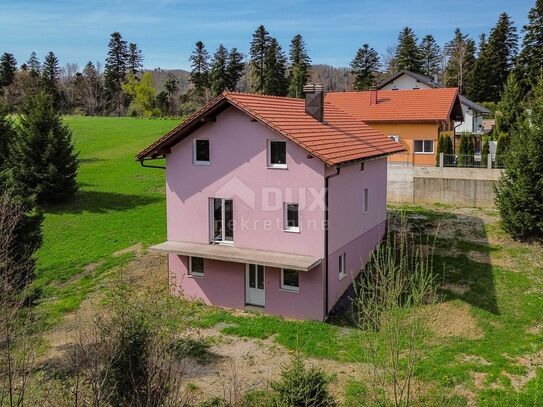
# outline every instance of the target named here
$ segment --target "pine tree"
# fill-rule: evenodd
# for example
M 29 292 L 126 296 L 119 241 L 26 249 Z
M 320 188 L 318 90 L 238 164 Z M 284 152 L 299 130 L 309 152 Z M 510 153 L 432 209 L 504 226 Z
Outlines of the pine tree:
M 211 66 L 210 75 L 210 82 L 212 94 L 215 96 L 220 94 L 227 89 L 228 81 L 228 50 L 221 43 L 215 52 Z
M 516 57 L 518 49 L 518 38 L 516 30 L 511 19 L 506 13 L 502 13 L 499 17 L 498 21 L 490 33 L 487 46 L 485 50 L 488 55 L 489 64 L 491 68 L 487 73 L 488 77 L 487 79 L 489 86 L 486 91 L 487 95 L 484 101 L 498 102 L 508 76 L 513 67 L 513 63 Z
M 469 93 L 467 85 L 469 83 L 471 74 L 475 63 L 475 42 L 466 35 L 462 34 L 461 30 L 458 27 L 455 31 L 454 39 L 447 43 L 444 48 L 448 61 L 445 69 L 444 76 L 445 87 L 458 87 L 460 94 Z
M 251 64 L 253 65 L 252 73 L 254 82 L 253 87 L 255 92 L 260 93 L 265 92 L 265 61 L 271 41 L 271 38 L 268 32 L 263 25 L 260 25 L 253 34 L 250 49 Z
M 524 120 L 524 107 L 523 100 L 524 96 L 514 73 L 511 73 L 507 80 L 506 85 L 503 91 L 502 98 L 496 107 L 495 118 L 495 126 L 494 130 L 499 137 L 505 134 L 505 138 L 503 139 L 500 153 L 503 153 L 508 142 L 506 138 L 512 135 L 517 125 Z M 500 143 L 498 140 L 498 146 Z
M 143 66 L 142 61 L 143 63 L 143 55 L 141 51 L 138 47 L 136 43 L 130 43 L 128 47 L 127 66 L 127 71 L 135 75 L 141 70 Z
M 60 77 L 61 70 L 59 64 L 58 59 L 55 54 L 51 50 L 47 55 L 44 60 L 42 72 L 42 80 L 44 88 L 57 102 L 58 94 L 58 84 Z
M 372 48 L 367 44 L 363 44 L 363 46 L 358 50 L 354 59 L 350 64 L 354 77 L 353 86 L 354 90 L 360 91 L 367 90 L 374 84 L 376 75 L 380 67 L 380 59 L 376 50 Z
M 227 64 L 227 72 L 226 89 L 233 92 L 236 88 L 239 81 L 243 74 L 244 68 L 245 70 L 245 65 L 243 61 L 244 55 L 240 52 L 235 47 L 230 50 L 228 55 Z
M 420 48 L 422 55 L 423 66 L 422 71 L 423 74 L 433 79 L 435 77 L 439 74 L 440 69 L 441 57 L 441 50 L 439 46 L 432 35 L 428 34 L 421 40 Z
M 287 70 L 287 59 L 280 45 L 276 39 L 272 38 L 266 53 L 264 64 L 264 84 L 263 93 L 268 95 L 285 96 L 288 90 L 288 80 L 286 72 Z
M 524 35 L 522 45 L 522 49 L 517 60 L 517 64 L 515 70 L 523 91 L 529 92 L 538 79 L 543 73 L 543 0 L 536 0 L 535 6 L 530 11 L 528 15 L 528 23 L 523 28 Z
M 437 147 L 436 154 L 436 166 L 439 166 L 440 161 L 440 157 L 441 153 L 444 153 L 445 147 L 445 140 L 443 134 L 439 134 Z
M 482 149 L 481 154 L 481 164 L 480 162 L 481 167 L 488 167 L 488 157 L 490 153 L 490 146 L 489 139 L 488 137 L 484 137 Z
M 489 100 L 492 76 L 491 70 L 493 69 L 489 55 L 485 33 L 480 36 L 479 53 L 478 57 L 475 62 L 473 70 L 470 76 L 467 93 L 466 94 L 469 99 L 479 102 L 484 102 Z
M 10 53 L 5 52 L 0 58 L 0 87 L 8 86 L 12 84 L 15 77 L 15 74 L 17 70 L 17 63 L 15 57 Z
M 406 70 L 417 73 L 423 73 L 423 60 L 421 51 L 417 43 L 418 40 L 413 30 L 409 27 L 405 27 L 400 33 L 398 37 L 398 43 L 396 49 L 395 59 L 398 70 Z
M 35 195 L 39 203 L 47 203 L 61 201 L 68 199 L 77 191 L 76 176 L 79 165 L 72 141 L 72 133 L 68 126 L 62 122 L 61 116 L 55 107 L 51 96 L 44 90 L 31 97 L 24 108 L 17 129 L 17 137 L 13 147 L 14 157 L 12 164 L 14 179 L 17 185 L 21 185 L 24 191 L 23 196 Z
M 524 120 L 520 126 L 514 130 L 505 169 L 495 189 L 496 195 L 495 202 L 500 215 L 503 227 L 516 238 L 543 238 L 543 145 L 541 141 L 543 137 L 543 75 L 533 89 L 534 98 L 529 110 L 529 120 Z
M 10 150 L 15 136 L 11 120 L 8 118 L 7 111 L 2 103 L 0 99 L 0 172 L 1 172 L 9 167 L 10 155 Z
M 447 166 L 452 166 L 454 162 L 454 156 L 453 139 L 452 137 L 445 135 L 444 136 L 444 165 Z
M 473 138 L 470 133 L 465 132 L 461 134 L 458 156 L 458 167 L 469 167 L 473 166 L 474 158 L 474 147 Z
M 289 86 L 289 90 L 288 92 L 291 97 L 303 97 L 303 88 L 309 80 L 310 76 L 311 60 L 307 52 L 305 42 L 300 34 L 296 34 L 291 41 L 289 53 L 290 63 Z
M 105 86 L 109 100 L 114 104 L 117 115 L 121 115 L 124 105 L 121 85 L 124 83 L 127 69 L 127 60 L 128 56 L 127 43 L 119 32 L 115 32 L 111 34 L 108 46 L 108 55 L 106 59 L 104 75 Z
M 193 85 L 199 96 L 203 97 L 206 91 L 209 87 L 209 55 L 202 40 L 195 43 L 195 49 L 189 58 L 192 68 L 190 75 L 190 81 Z
M 28 69 L 31 74 L 31 75 L 38 76 L 41 74 L 41 65 L 36 53 L 37 52 L 32 52 L 27 62 L 26 62 Z

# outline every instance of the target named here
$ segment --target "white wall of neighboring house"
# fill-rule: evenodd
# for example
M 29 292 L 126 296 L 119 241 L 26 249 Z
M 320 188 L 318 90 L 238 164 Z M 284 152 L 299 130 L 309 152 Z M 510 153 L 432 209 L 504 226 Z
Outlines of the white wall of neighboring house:
M 388 84 L 381 89 L 386 90 L 408 90 L 416 88 L 423 89 L 432 89 L 424 83 L 419 82 L 415 79 L 407 75 L 403 75 L 398 78 L 392 82 Z

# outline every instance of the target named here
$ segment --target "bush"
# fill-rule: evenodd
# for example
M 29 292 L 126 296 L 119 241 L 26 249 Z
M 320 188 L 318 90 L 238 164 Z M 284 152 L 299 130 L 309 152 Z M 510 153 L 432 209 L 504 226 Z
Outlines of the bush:
M 313 367 L 307 368 L 298 352 L 294 357 L 290 365 L 284 367 L 281 373 L 281 379 L 270 384 L 274 392 L 274 405 L 278 407 L 320 407 L 335 406 L 336 402 L 329 393 L 327 388 L 329 381 L 323 371 Z

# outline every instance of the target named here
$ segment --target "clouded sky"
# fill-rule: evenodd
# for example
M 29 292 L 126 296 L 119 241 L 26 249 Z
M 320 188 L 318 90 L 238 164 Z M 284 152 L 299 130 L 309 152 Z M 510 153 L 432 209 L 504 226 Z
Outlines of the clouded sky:
M 347 65 L 361 45 L 366 42 L 381 52 L 395 43 L 399 30 L 406 25 L 411 26 L 419 37 L 431 32 L 440 44 L 451 39 L 456 26 L 477 39 L 480 33 L 487 32 L 495 23 L 500 13 L 504 11 L 511 15 L 519 29 L 526 23 L 528 12 L 536 0 L 324 0 L 291 0 L 259 1 L 231 0 L 227 1 L 185 0 L 0 0 L 0 52 L 12 52 L 20 63 L 24 62 L 32 51 L 36 51 L 41 59 L 50 49 L 56 53 L 62 64 L 73 62 L 82 65 L 88 61 L 104 61 L 110 32 L 119 31 L 128 42 L 136 42 L 143 51 L 145 68 L 189 68 L 188 58 L 195 42 L 202 39 L 211 53 L 221 41 L 227 47 L 237 47 L 244 52 L 248 50 L 251 34 L 259 24 L 264 24 L 271 35 L 276 36 L 286 50 L 293 35 L 299 33 L 303 35 L 313 62 L 342 66 Z

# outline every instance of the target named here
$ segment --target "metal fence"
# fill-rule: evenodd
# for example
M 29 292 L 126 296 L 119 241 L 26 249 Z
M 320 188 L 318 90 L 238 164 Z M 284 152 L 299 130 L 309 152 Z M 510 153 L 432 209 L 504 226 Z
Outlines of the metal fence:
M 442 167 L 473 168 L 502 169 L 505 168 L 505 157 L 502 155 L 490 154 L 487 156 L 482 156 L 479 154 L 469 155 L 447 154 L 442 153 L 437 155 L 431 154 L 413 154 L 401 153 L 390 156 L 388 160 L 388 165 L 393 166 L 418 166 L 431 167 L 429 166 Z

